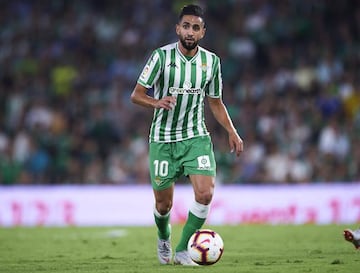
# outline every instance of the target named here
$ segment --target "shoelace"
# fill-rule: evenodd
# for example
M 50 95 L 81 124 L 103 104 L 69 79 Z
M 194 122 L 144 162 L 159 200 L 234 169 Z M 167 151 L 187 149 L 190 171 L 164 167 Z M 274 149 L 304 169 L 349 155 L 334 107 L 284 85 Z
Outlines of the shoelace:
M 169 242 L 165 241 L 162 241 L 161 244 L 161 246 L 159 250 L 161 254 L 169 254 L 170 246 Z

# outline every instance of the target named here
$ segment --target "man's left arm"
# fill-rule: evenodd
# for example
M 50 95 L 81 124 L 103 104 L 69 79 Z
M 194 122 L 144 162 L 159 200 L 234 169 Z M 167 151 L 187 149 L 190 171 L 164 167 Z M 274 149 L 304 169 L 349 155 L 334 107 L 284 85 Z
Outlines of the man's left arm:
M 235 152 L 238 157 L 243 150 L 243 141 L 238 134 L 236 128 L 235 128 L 226 108 L 221 98 L 216 98 L 208 97 L 208 100 L 211 111 L 213 114 L 215 118 L 225 129 L 228 132 L 229 142 L 231 152 Z

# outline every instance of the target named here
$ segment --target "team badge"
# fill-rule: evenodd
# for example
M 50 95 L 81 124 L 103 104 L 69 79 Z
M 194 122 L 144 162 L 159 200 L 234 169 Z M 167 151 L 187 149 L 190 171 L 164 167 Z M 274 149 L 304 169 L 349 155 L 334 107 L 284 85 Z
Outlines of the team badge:
M 156 176 L 154 180 L 155 183 L 159 186 L 164 183 L 163 179 L 162 181 L 161 178 L 158 176 Z
M 198 169 L 201 170 L 210 170 L 211 168 L 210 159 L 208 155 L 202 155 L 204 156 L 200 156 L 197 158 L 198 162 Z
M 206 72 L 207 71 L 208 67 L 206 63 L 204 63 L 200 66 L 203 72 Z

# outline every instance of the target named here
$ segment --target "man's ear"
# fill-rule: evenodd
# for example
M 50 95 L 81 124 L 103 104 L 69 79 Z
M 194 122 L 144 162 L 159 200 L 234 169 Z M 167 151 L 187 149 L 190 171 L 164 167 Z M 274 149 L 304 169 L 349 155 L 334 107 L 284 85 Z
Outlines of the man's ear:
M 179 35 L 180 35 L 180 25 L 178 24 L 175 25 L 176 34 Z
M 201 39 L 205 36 L 206 30 L 205 26 L 202 31 L 202 35 Z

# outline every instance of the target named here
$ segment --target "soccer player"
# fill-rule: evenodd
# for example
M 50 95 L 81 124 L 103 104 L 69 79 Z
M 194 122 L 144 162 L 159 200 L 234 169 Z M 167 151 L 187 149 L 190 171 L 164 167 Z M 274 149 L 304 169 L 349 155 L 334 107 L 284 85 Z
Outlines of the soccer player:
M 204 100 L 206 96 L 211 110 L 215 118 L 227 131 L 230 150 L 239 156 L 243 149 L 243 143 L 234 126 L 222 99 L 222 77 L 219 57 L 213 53 L 199 46 L 198 42 L 205 36 L 205 23 L 202 9 L 196 5 L 188 5 L 182 8 L 176 28 L 177 42 L 166 45 L 153 51 L 144 68 L 131 95 L 131 101 L 136 104 L 155 109 L 149 135 L 149 167 L 155 202 L 154 211 L 154 216 L 158 231 L 158 257 L 161 264 L 170 264 L 172 259 L 170 213 L 173 204 L 174 182 L 182 175 L 189 177 L 194 191 L 194 201 L 189 210 L 187 220 L 184 226 L 180 240 L 176 248 L 173 260 L 174 264 L 187 265 L 196 265 L 190 258 L 187 251 L 187 243 L 192 234 L 203 225 L 207 217 L 214 190 L 216 169 L 212 142 L 204 120 Z M 154 92 L 153 97 L 147 93 L 151 87 Z
M 344 237 L 344 239 L 350 242 L 354 245 L 356 249 L 360 250 L 360 228 L 356 230 L 346 229 L 345 229 L 343 233 Z

